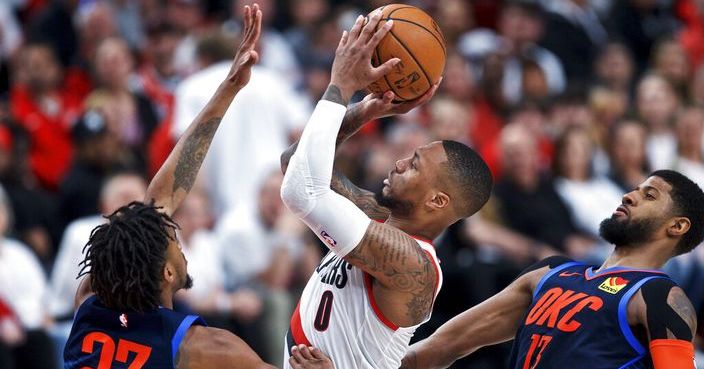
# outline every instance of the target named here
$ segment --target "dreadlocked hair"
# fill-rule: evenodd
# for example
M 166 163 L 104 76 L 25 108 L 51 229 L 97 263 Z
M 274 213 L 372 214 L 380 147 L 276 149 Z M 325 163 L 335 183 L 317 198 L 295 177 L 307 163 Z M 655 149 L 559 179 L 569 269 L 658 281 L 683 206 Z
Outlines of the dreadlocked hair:
M 105 216 L 108 222 L 93 229 L 88 242 L 83 249 L 86 258 L 79 264 L 81 268 L 78 277 L 90 274 L 90 281 L 92 289 L 101 303 L 110 309 L 143 312 L 157 308 L 160 303 L 160 286 L 162 271 L 166 261 L 166 251 L 170 240 L 174 240 L 174 231 L 179 228 L 171 217 L 159 211 L 153 202 L 146 204 L 135 201 L 118 209 L 110 215 Z

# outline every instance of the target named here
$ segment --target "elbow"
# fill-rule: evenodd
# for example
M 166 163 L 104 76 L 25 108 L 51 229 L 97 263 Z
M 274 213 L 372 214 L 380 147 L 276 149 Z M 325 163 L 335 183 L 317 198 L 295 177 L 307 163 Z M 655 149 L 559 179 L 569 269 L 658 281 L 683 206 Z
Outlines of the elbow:
M 295 179 L 296 173 L 290 172 L 285 175 L 280 190 L 280 196 L 284 204 L 288 209 L 299 217 L 305 214 L 307 209 L 310 207 L 310 200 L 306 194 L 305 187 Z

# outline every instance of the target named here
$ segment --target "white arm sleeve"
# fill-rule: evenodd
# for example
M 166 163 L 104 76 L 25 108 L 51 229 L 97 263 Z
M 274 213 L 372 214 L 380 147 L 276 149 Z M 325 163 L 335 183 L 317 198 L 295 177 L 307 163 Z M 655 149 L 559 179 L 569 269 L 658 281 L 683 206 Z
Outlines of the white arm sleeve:
M 330 186 L 331 182 L 337 135 L 346 111 L 346 107 L 326 100 L 321 100 L 317 105 L 305 128 L 295 153 L 290 160 L 281 189 L 281 198 L 288 208 L 306 223 L 311 230 L 338 256 L 343 257 L 355 248 L 363 238 L 371 220 L 349 200 L 331 190 Z

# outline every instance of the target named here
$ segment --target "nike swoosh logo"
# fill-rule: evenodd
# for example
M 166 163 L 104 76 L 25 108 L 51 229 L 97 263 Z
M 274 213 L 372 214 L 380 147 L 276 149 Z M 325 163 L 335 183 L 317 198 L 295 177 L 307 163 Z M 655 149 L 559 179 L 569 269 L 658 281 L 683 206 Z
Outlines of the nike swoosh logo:
M 576 272 L 563 272 L 559 274 L 559 277 L 565 277 L 576 276 L 580 276 L 583 274 Z

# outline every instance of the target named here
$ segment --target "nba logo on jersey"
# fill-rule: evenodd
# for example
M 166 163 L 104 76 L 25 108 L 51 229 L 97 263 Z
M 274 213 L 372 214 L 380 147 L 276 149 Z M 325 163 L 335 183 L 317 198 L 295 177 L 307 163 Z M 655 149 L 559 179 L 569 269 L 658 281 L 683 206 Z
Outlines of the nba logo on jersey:
M 617 276 L 618 277 L 610 277 L 605 280 L 598 288 L 603 291 L 613 294 L 616 294 L 627 285 L 629 281 Z
M 321 231 L 321 236 L 326 243 L 331 247 L 335 247 L 337 243 L 326 231 Z
M 124 313 L 119 316 L 119 320 L 122 327 L 127 328 L 128 326 L 128 322 L 126 314 L 125 315 Z

